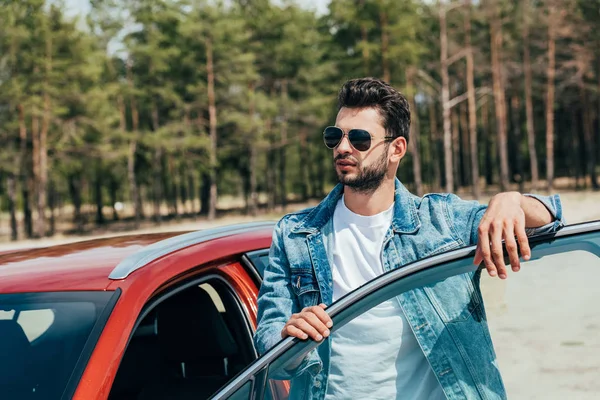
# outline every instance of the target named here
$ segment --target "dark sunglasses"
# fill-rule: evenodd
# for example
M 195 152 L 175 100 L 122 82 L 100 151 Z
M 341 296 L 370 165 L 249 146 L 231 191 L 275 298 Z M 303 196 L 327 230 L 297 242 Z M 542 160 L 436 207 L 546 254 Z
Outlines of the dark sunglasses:
M 368 131 L 361 129 L 351 129 L 347 134 L 350 143 L 357 151 L 367 151 L 371 146 L 371 142 L 375 139 Z M 346 133 L 341 128 L 333 126 L 330 126 L 324 129 L 323 135 L 324 143 L 329 149 L 333 149 L 339 145 Z M 386 136 L 382 139 L 385 141 L 396 139 L 396 137 L 390 136 Z

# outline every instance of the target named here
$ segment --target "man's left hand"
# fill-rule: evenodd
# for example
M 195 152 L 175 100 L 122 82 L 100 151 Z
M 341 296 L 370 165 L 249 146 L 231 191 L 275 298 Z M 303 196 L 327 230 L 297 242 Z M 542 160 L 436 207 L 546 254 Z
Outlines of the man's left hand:
M 517 272 L 520 268 L 519 249 L 524 260 L 529 260 L 531 253 L 525 229 L 526 225 L 526 217 L 521 205 L 522 195 L 517 192 L 499 193 L 492 198 L 478 228 L 478 243 L 473 264 L 479 265 L 483 261 L 490 276 L 497 276 L 503 279 L 507 279 L 507 270 L 504 262 L 502 240 L 504 240 L 506 248 L 513 271 Z

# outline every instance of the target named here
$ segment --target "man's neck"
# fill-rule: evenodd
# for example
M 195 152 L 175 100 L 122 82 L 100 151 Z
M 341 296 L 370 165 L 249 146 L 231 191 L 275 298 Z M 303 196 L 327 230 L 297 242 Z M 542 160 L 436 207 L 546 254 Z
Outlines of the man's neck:
M 347 208 L 356 214 L 367 216 L 376 215 L 389 209 L 394 201 L 395 184 L 393 180 L 386 179 L 382 183 L 373 193 L 364 193 L 354 190 L 350 187 L 344 185 L 344 202 Z

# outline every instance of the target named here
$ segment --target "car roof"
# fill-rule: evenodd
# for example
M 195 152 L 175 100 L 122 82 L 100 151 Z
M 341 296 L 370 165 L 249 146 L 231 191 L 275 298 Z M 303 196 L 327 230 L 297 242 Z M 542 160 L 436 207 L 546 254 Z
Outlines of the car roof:
M 262 223 L 239 224 L 193 232 L 170 232 L 123 236 L 91 240 L 48 247 L 23 250 L 0 254 L 0 293 L 38 292 L 43 291 L 105 290 L 114 279 L 125 279 L 132 272 L 162 256 L 205 241 L 222 239 L 238 233 L 256 231 L 257 234 L 270 236 L 270 229 L 264 229 L 273 226 L 272 222 Z

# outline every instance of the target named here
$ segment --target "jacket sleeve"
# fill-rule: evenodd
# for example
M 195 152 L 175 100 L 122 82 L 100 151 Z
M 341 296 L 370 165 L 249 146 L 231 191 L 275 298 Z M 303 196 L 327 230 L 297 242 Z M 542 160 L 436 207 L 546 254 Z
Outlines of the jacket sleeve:
M 253 339 L 258 353 L 262 355 L 282 340 L 281 331 L 292 314 L 300 311 L 298 303 L 291 286 L 290 270 L 289 263 L 283 243 L 285 220 L 281 219 L 274 229 L 269 256 L 269 265 L 265 268 L 264 275 L 258 298 L 258 306 L 257 329 Z M 296 368 L 291 371 L 284 370 L 273 372 L 276 376 L 269 376 L 273 379 L 290 379 L 301 374 L 307 370 L 314 374 L 320 369 L 321 363 L 315 350 L 311 352 Z
M 448 212 L 452 228 L 456 237 L 463 241 L 463 245 L 467 246 L 476 244 L 478 239 L 478 228 L 487 206 L 474 201 L 469 201 L 463 200 L 451 193 L 447 198 Z M 553 217 L 553 221 L 546 225 L 539 227 L 525 229 L 528 236 L 532 236 L 556 232 L 562 228 L 565 224 L 562 211 L 562 206 L 559 195 L 544 196 L 529 194 L 524 195 L 536 199 L 546 206 Z

